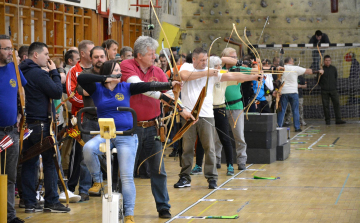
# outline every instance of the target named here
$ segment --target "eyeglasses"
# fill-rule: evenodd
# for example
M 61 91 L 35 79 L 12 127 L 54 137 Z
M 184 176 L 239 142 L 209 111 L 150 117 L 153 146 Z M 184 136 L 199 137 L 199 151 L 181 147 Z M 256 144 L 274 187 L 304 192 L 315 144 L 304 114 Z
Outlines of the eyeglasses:
M 5 51 L 13 51 L 13 48 L 7 47 L 5 48 L 0 48 L 1 49 Z

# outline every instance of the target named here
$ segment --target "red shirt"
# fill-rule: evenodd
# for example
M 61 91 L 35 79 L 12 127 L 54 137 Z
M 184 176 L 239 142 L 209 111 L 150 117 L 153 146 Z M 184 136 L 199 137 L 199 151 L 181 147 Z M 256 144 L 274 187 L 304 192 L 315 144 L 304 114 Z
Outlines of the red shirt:
M 67 75 L 66 82 L 66 89 L 68 97 L 69 97 L 71 93 L 75 91 L 77 84 L 77 78 L 78 74 L 82 72 L 83 68 L 80 65 L 80 60 L 77 64 L 70 69 Z M 85 106 L 83 104 L 83 99 L 81 95 L 77 92 L 76 92 L 73 98 L 69 99 L 69 100 L 72 104 L 71 114 L 74 115 L 75 115 L 77 111 L 78 111 Z
M 166 75 L 160 68 L 153 66 L 149 67 L 146 74 L 144 74 L 139 65 L 134 59 L 129 59 L 124 61 L 120 64 L 122 75 L 122 81 L 126 82 L 129 77 L 134 76 L 138 76 L 142 81 L 147 82 L 157 81 L 160 82 L 168 82 Z M 145 121 L 153 119 L 160 115 L 160 100 L 149 97 L 142 94 L 131 96 L 130 101 L 130 107 L 134 109 L 137 114 L 138 121 Z

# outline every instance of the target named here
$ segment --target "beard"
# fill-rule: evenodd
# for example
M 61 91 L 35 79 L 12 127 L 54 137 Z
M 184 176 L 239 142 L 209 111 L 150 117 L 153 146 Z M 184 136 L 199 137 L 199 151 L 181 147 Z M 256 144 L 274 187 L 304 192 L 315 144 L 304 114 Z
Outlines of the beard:
M 94 67 L 97 67 L 95 68 L 100 69 L 103 64 L 102 62 L 97 62 L 99 63 L 96 63 Z

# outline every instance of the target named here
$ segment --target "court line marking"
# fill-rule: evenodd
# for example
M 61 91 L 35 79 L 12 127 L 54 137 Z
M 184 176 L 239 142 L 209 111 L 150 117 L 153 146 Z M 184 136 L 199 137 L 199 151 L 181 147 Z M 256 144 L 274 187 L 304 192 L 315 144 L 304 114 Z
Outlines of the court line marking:
M 339 194 L 335 203 L 336 206 L 338 202 L 342 193 L 345 186 L 347 182 L 350 175 L 350 172 L 347 176 L 346 180 L 345 181 Z
M 309 149 L 313 149 L 312 146 L 313 146 L 319 142 L 326 134 L 324 134 L 320 137 L 318 137 L 320 138 L 308 147 Z
M 267 165 L 268 164 L 266 164 L 262 165 L 259 169 L 262 169 L 263 167 Z M 257 172 L 259 171 L 257 170 L 251 175 L 255 175 L 256 171 Z
M 290 139 L 291 140 L 292 140 L 298 136 L 296 135 L 303 134 L 304 134 L 306 130 L 307 130 L 312 127 L 313 127 L 311 124 L 310 126 L 306 128 L 306 129 L 301 132 L 300 132 Z
M 201 214 L 202 214 L 207 210 L 218 202 L 217 200 L 216 202 L 215 202 L 210 205 L 197 215 L 197 216 L 201 216 Z M 192 222 L 194 219 L 191 219 L 188 223 Z
M 213 190 L 209 193 L 203 197 L 201 198 L 197 201 L 183 210 L 166 222 L 167 223 L 174 221 L 177 217 L 181 215 L 196 205 L 201 202 L 200 200 L 208 197 L 212 194 L 214 193 L 220 188 L 232 180 L 240 174 L 244 172 L 246 170 L 241 170 L 240 172 L 236 174 L 232 177 L 227 180 L 222 184 L 220 186 Z M 246 167 L 248 168 L 255 164 L 251 164 Z

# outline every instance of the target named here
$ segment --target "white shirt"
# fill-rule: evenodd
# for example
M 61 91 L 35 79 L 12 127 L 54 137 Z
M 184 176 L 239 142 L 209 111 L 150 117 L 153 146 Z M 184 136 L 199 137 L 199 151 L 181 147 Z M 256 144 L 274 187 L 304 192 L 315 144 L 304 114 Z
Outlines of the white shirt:
M 284 65 L 285 71 L 282 76 L 282 81 L 285 81 L 285 83 L 282 89 L 282 94 L 287 94 L 298 93 L 298 76 L 304 74 L 306 70 L 306 68 L 298 67 L 300 66 L 288 65 Z M 285 72 L 287 71 L 293 71 L 291 72 Z
M 217 82 L 214 84 L 213 95 L 213 105 L 220 105 L 225 103 L 225 92 L 228 85 L 227 81 L 223 81 L 225 82 Z
M 191 112 L 195 105 L 202 89 L 206 84 L 207 76 L 189 81 L 183 80 L 183 86 L 181 92 L 181 99 L 186 109 Z M 220 82 L 222 75 L 220 72 L 218 75 L 209 77 L 209 79 L 206 97 L 205 97 L 200 113 L 200 117 L 214 117 L 213 112 L 213 91 L 215 82 Z M 207 71 L 207 67 L 202 70 L 198 70 L 193 67 L 193 64 L 188 63 L 184 63 L 181 67 L 180 72 L 184 70 L 189 71 L 191 76 L 191 72 Z
M 273 78 L 271 73 L 267 73 L 263 75 L 266 77 L 265 82 L 265 84 L 270 91 L 273 91 L 274 88 L 273 83 Z

